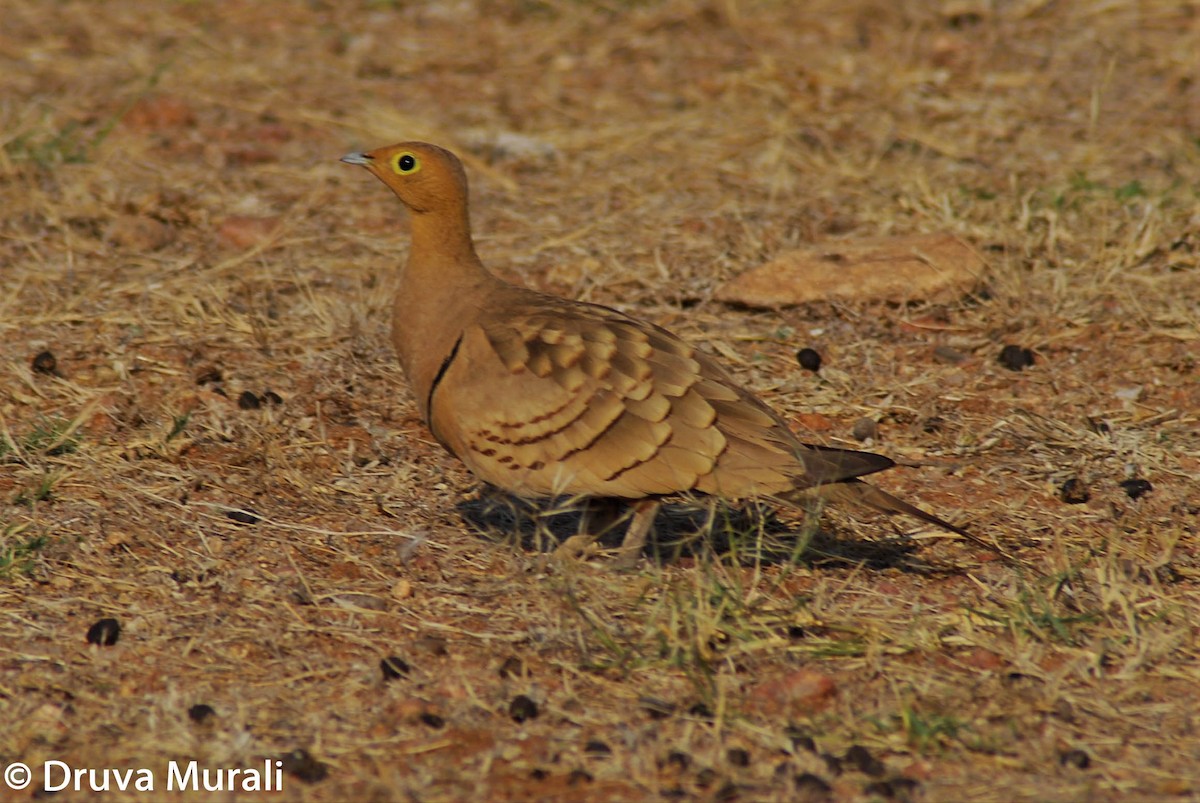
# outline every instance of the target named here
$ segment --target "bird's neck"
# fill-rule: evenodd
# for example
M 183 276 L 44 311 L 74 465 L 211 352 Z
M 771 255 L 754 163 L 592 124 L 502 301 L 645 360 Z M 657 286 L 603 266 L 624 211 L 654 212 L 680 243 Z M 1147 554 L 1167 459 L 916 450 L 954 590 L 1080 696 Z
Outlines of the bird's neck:
M 492 287 L 500 283 L 480 262 L 472 242 L 466 213 L 458 214 L 412 213 L 411 218 L 411 245 L 408 261 L 401 270 L 393 312 L 392 334 L 399 361 L 412 387 L 421 415 L 425 417 L 428 391 L 441 366 L 465 328 L 476 319 Z

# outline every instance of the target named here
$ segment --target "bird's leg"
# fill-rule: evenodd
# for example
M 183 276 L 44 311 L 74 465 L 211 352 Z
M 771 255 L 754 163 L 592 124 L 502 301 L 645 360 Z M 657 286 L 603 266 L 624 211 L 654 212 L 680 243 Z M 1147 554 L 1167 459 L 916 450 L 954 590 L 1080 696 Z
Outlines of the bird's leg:
M 632 516 L 621 546 L 611 564 L 614 569 L 624 569 L 633 568 L 639 560 L 661 504 L 657 499 L 643 499 L 632 504 Z
M 583 501 L 583 509 L 578 533 L 562 542 L 553 552 L 553 560 L 576 560 L 586 557 L 598 539 L 621 520 L 622 512 L 620 500 L 605 498 L 589 498 Z
M 640 557 L 660 505 L 659 500 L 645 499 L 631 503 L 629 513 L 622 509 L 625 503 L 620 500 L 604 498 L 586 499 L 579 533 L 562 542 L 553 552 L 554 560 L 572 560 L 585 557 L 598 539 L 623 520 L 629 519 L 629 524 L 621 546 L 611 564 L 614 569 L 632 568 Z

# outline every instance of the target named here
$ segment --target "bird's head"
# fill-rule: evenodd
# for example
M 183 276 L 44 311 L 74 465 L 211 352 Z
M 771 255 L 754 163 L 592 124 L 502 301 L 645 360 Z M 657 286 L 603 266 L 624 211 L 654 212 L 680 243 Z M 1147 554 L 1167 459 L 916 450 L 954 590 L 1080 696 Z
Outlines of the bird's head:
M 363 166 L 390 188 L 414 214 L 460 212 L 465 208 L 467 197 L 467 179 L 461 163 L 454 154 L 438 146 L 421 142 L 404 142 L 363 153 L 350 153 L 341 158 L 341 162 Z

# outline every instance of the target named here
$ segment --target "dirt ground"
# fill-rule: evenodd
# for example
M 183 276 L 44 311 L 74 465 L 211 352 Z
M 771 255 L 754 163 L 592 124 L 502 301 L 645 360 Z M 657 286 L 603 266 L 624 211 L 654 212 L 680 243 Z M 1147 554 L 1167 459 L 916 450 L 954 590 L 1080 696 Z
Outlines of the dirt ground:
M 0 801 L 50 798 L 44 766 L 149 771 L 154 792 L 108 791 L 103 800 L 467 801 L 702 800 L 1200 800 L 1200 491 L 1200 6 L 1190 0 L 1130 2 L 635 2 L 53 2 L 5 0 L 0 46 L 0 765 L 28 764 L 34 779 L 20 792 L 0 784 Z M 635 573 L 545 561 L 546 532 L 569 529 L 572 516 L 488 496 L 422 426 L 386 339 L 393 275 L 408 249 L 402 210 L 385 188 L 339 156 L 405 139 L 428 139 L 460 152 L 468 168 L 480 254 L 501 275 L 552 292 L 617 306 L 701 342 L 815 442 L 877 450 L 904 462 L 879 483 L 967 527 L 1012 558 L 906 521 L 831 508 L 817 530 L 795 513 L 722 515 L 712 536 L 672 545 L 700 522 L 683 504 L 660 521 L 658 548 Z M 714 302 L 720 284 L 784 250 L 813 242 L 944 231 L 970 242 L 989 263 L 982 285 L 950 303 L 827 302 L 766 312 Z M 168 790 L 168 766 L 193 761 L 212 770 L 281 765 L 283 792 Z M 51 799 L 97 800 L 86 778 Z M 1034 363 L 1019 371 L 997 360 L 1005 345 Z M 820 374 L 796 364 L 802 346 L 822 354 Z M 865 446 L 852 433 L 863 417 L 878 424 Z

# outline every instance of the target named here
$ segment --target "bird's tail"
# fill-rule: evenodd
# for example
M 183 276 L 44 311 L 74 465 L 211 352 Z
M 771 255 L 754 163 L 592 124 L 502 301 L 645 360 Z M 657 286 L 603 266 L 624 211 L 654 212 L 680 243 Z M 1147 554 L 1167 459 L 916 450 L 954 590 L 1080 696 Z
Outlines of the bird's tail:
M 784 497 L 785 501 L 796 504 L 805 499 L 822 499 L 829 502 L 858 504 L 890 515 L 901 513 L 972 540 L 977 540 L 971 533 L 911 504 L 859 479 L 846 479 L 836 483 L 829 483 L 808 488 Z

